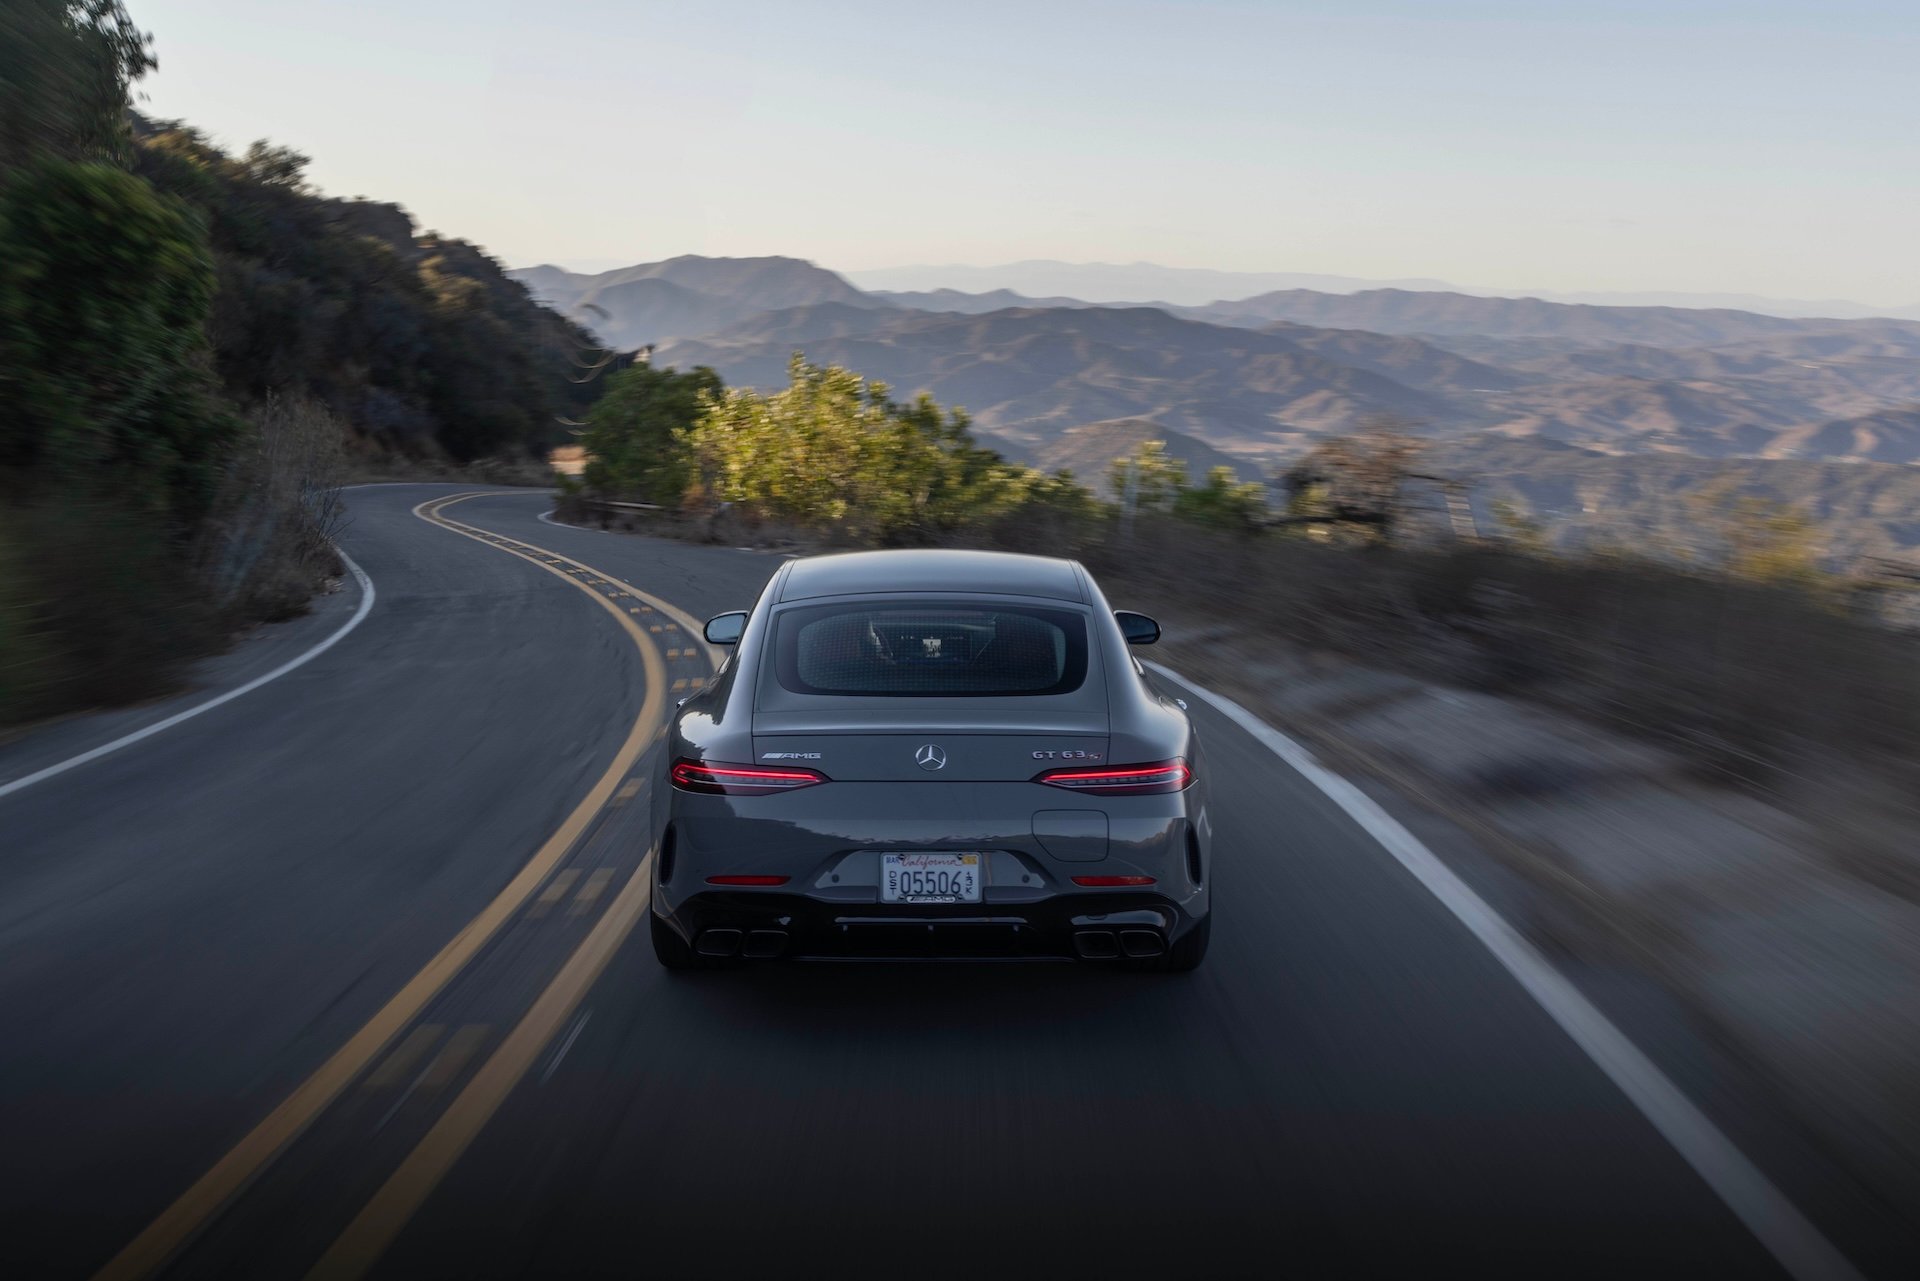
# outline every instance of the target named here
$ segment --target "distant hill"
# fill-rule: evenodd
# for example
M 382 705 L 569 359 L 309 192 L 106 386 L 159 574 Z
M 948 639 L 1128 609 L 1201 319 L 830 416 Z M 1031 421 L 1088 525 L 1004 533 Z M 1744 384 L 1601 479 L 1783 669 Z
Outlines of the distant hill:
M 1604 454 L 1660 452 L 1702 456 L 1920 462 L 1920 451 L 1898 412 L 1920 403 L 1920 325 L 1894 321 L 1793 321 L 1759 316 L 1642 309 L 1626 318 L 1585 313 L 1637 310 L 1526 304 L 1508 322 L 1590 335 L 1628 329 L 1669 339 L 1746 335 L 1719 345 L 1673 346 L 1586 340 L 1571 335 L 1426 337 L 1278 321 L 1253 328 L 1202 322 L 1154 308 L 1018 308 L 975 314 L 828 303 L 759 315 L 706 336 L 664 344 L 657 359 L 681 365 L 712 364 L 731 382 L 778 385 L 794 350 L 880 378 L 902 395 L 922 391 L 967 408 L 987 431 L 1032 445 L 1085 422 L 1141 417 L 1219 448 L 1270 460 L 1301 452 L 1324 434 L 1350 432 L 1385 418 L 1439 439 L 1490 429 L 1510 438 L 1553 440 Z M 1435 324 L 1436 312 L 1423 306 L 1407 323 Z M 1520 300 L 1463 299 L 1474 307 Z M 1371 312 L 1385 300 L 1352 300 Z
M 1365 368 L 1325 358 L 1286 336 L 1189 321 L 1152 308 L 1011 309 L 976 315 L 898 310 L 864 316 L 844 307 L 797 309 L 765 316 L 705 337 L 663 344 L 655 363 L 714 366 L 729 382 L 767 387 L 784 381 L 787 359 L 798 346 L 817 362 L 841 364 L 886 382 L 900 395 L 928 391 L 943 403 L 965 407 L 986 430 L 1018 440 L 1039 441 L 1087 422 L 1146 417 L 1218 447 L 1297 452 L 1319 433 L 1350 431 L 1383 414 L 1466 427 L 1487 421 L 1469 402 L 1456 404 Z M 1471 366 L 1443 352 L 1430 359 Z
M 1049 473 L 1065 469 L 1102 496 L 1107 496 L 1108 473 L 1113 462 L 1133 455 L 1144 442 L 1163 441 L 1168 456 L 1186 463 L 1188 478 L 1199 482 L 1216 466 L 1230 467 L 1241 480 L 1258 481 L 1265 479 L 1265 472 L 1254 460 L 1226 454 L 1197 439 L 1170 430 L 1155 421 L 1131 418 L 1075 426 L 1029 449 L 1018 450 L 1011 456 Z
M 1327 359 L 1371 371 L 1417 389 L 1442 396 L 1511 390 L 1533 381 L 1526 376 L 1460 356 L 1428 342 L 1403 335 L 1386 335 L 1359 330 L 1318 328 L 1282 322 L 1261 327 L 1263 332 L 1283 337 Z
M 1891 317 L 1920 321 L 1920 300 L 1888 309 L 1841 299 L 1814 300 L 1777 298 L 1750 294 L 1722 294 L 1663 291 L 1596 291 L 1566 292 L 1504 289 L 1452 284 L 1433 279 L 1382 279 L 1295 272 L 1243 272 L 1167 267 L 1149 263 L 1115 264 L 1031 260 L 993 266 L 919 265 L 843 273 L 856 284 L 871 291 L 1014 293 L 1022 296 L 1057 295 L 1046 302 L 1061 306 L 1060 295 L 1093 303 L 1134 302 L 1157 299 L 1176 305 L 1198 306 L 1222 300 L 1239 300 L 1279 290 L 1307 290 L 1341 295 L 1383 289 L 1449 293 L 1485 297 L 1530 297 L 1555 303 L 1631 307 L 1736 310 L 1780 317 L 1845 318 Z
M 1030 297 L 1004 288 L 981 293 L 969 293 L 953 289 L 942 288 L 928 291 L 901 291 L 871 290 L 869 295 L 897 306 L 921 310 L 977 314 L 1011 308 L 1044 307 L 1083 307 L 1099 305 L 1076 298 L 1060 296 L 1040 298 Z
M 1920 331 L 1920 321 L 1807 321 L 1729 310 L 1602 306 L 1550 302 L 1535 298 L 1490 298 L 1450 292 L 1377 289 L 1347 295 L 1294 289 L 1181 310 L 1184 316 L 1212 323 L 1259 326 L 1284 321 L 1319 327 L 1362 329 L 1380 333 L 1509 338 L 1560 338 L 1590 345 L 1625 343 L 1662 347 L 1709 346 L 1775 335 L 1803 333 L 1812 328 L 1843 328 L 1855 325 L 1904 325 Z
M 1777 447 L 1782 452 L 1805 456 L 1855 459 L 1910 464 L 1920 461 L 1920 404 L 1906 409 L 1886 410 L 1785 432 Z M 1920 495 L 1905 509 L 1920 523 Z
M 888 308 L 891 304 L 862 292 L 836 274 L 799 259 L 783 257 L 717 258 L 690 255 L 584 276 L 548 264 L 509 272 L 542 301 L 589 327 L 606 344 L 622 351 L 671 338 L 707 333 L 764 312 L 825 303 L 864 308 Z
M 978 293 L 1010 291 L 1029 297 L 1063 296 L 1091 303 L 1105 303 L 1156 300 L 1178 305 L 1197 305 L 1277 290 L 1308 289 L 1339 293 L 1386 286 L 1408 289 L 1452 289 L 1452 285 L 1436 280 L 1380 280 L 1311 273 L 1222 271 L 1213 269 L 1169 267 L 1145 262 L 1122 264 L 1029 260 L 993 266 L 927 265 L 847 272 L 847 277 L 864 289 L 904 291 L 966 290 Z
M 1422 469 L 1466 482 L 1476 516 L 1491 529 L 1495 502 L 1515 503 L 1543 521 L 1554 540 L 1568 547 L 1601 543 L 1631 547 L 1648 540 L 1670 547 L 1694 544 L 1709 513 L 1702 510 L 1699 492 L 1709 484 L 1732 484 L 1734 492 L 1795 506 L 1813 520 L 1824 556 L 1838 566 L 1872 556 L 1920 562 L 1920 466 L 1757 459 L 1703 459 L 1668 453 L 1621 456 L 1602 455 L 1551 442 L 1476 436 L 1434 445 L 1422 462 Z M 1919 407 L 1907 416 L 1909 428 L 1920 424 Z
M 1903 413 L 1920 402 L 1920 323 L 1895 319 L 1796 319 L 1732 309 L 1593 305 L 1427 289 L 1373 288 L 1350 293 L 1294 288 L 1198 306 L 1093 301 L 1040 287 L 1092 282 L 1117 291 L 1178 295 L 1161 286 L 1224 288 L 1231 273 L 1102 264 L 1016 263 L 1039 296 L 1002 287 L 976 293 L 948 287 L 867 294 L 837 274 L 793 258 L 716 259 L 688 256 L 586 276 L 545 265 L 512 274 L 622 348 L 658 342 L 665 363 L 711 363 L 732 383 L 777 386 L 795 349 L 820 362 L 846 364 L 909 395 L 923 390 L 972 411 L 981 428 L 1030 449 L 1080 424 L 1142 418 L 1214 447 L 1272 461 L 1299 453 L 1328 433 L 1350 432 L 1386 417 L 1436 439 L 1491 430 L 1511 439 L 1557 441 L 1599 454 L 1670 453 L 1705 457 L 1920 462 Z M 957 277 L 963 285 L 993 274 L 980 268 Z

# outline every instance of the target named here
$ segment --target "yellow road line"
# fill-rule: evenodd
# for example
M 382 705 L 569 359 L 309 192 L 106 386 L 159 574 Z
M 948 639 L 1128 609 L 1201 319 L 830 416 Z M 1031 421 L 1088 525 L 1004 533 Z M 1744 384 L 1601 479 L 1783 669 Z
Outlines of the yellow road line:
M 696 637 L 704 637 L 704 623 L 670 602 L 593 567 L 543 548 L 509 539 L 509 541 L 558 558 L 559 562 L 572 566 L 577 571 L 597 575 L 605 582 L 620 588 L 640 601 L 643 613 L 660 612 L 674 621 L 667 628 L 673 631 L 675 623 Z M 481 528 L 442 516 L 439 523 L 455 527 L 481 539 L 500 537 Z M 717 667 L 725 655 L 721 650 L 705 645 L 703 638 L 701 644 L 711 665 Z M 472 498 L 489 496 L 482 493 L 474 493 L 446 500 L 445 505 Z
M 422 1024 L 413 1029 L 395 1050 L 367 1075 L 363 1082 L 363 1089 L 379 1089 L 398 1084 L 410 1077 L 413 1068 L 446 1030 L 443 1024 Z
M 306 1281 L 351 1281 L 367 1272 L 485 1126 L 551 1040 L 560 1031 L 648 907 L 650 852 L 560 971 L 491 1058 L 487 1060 L 421 1141 L 310 1271 Z
M 640 712 L 605 773 L 510 883 L 338 1050 L 97 1273 L 95 1281 L 119 1281 L 146 1276 L 158 1269 L 285 1149 L 349 1086 L 461 971 L 470 959 L 523 907 L 600 812 L 655 735 L 665 710 L 665 665 L 657 649 L 638 625 L 603 595 L 582 589 L 612 615 L 639 647 L 646 675 L 646 692 Z M 441 509 L 479 494 L 464 494 L 426 501 L 413 508 L 415 516 L 516 556 L 569 582 L 568 575 L 539 559 L 548 552 L 523 543 L 532 553 L 499 544 L 479 530 L 442 517 Z
M 490 1030 L 489 1024 L 468 1024 L 459 1028 L 449 1037 L 446 1046 L 431 1062 L 421 1077 L 420 1084 L 423 1089 L 436 1090 L 451 1084 L 479 1050 Z
M 601 896 L 615 873 L 615 868 L 603 867 L 594 870 L 588 877 L 569 909 L 572 915 L 584 915 Z
M 541 892 L 537 900 L 529 910 L 528 915 L 535 918 L 544 917 L 571 889 L 580 874 L 578 868 L 568 868 L 560 871 Z

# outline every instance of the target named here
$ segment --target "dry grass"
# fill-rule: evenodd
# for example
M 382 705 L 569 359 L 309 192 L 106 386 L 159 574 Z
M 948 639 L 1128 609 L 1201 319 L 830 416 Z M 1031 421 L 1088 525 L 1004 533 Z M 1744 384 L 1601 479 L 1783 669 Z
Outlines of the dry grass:
M 1085 547 L 1081 555 L 1102 578 L 1189 616 L 1227 618 L 1302 650 L 1321 650 L 1450 684 L 1519 694 L 1679 748 L 1703 768 L 1749 784 L 1781 786 L 1821 764 L 1847 764 L 1920 781 L 1920 640 L 1864 622 L 1817 594 L 1617 557 L 1553 558 L 1478 544 L 1399 549 L 1350 549 L 1297 538 L 1224 536 L 1174 521 L 1143 522 L 1132 539 Z
M 268 399 L 247 416 L 248 442 L 229 469 L 216 509 L 196 548 L 196 568 L 216 611 L 238 622 L 275 621 L 301 614 L 323 581 L 341 571 L 333 543 L 344 518 L 339 486 L 345 462 L 345 428 L 323 407 L 311 401 Z

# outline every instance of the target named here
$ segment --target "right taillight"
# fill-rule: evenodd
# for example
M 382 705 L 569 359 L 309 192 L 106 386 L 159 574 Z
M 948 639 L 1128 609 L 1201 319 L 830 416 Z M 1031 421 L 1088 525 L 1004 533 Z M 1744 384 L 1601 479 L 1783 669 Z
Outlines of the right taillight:
M 673 786 L 686 791 L 725 795 L 764 795 L 816 785 L 830 781 L 827 776 L 815 770 L 793 767 L 764 767 L 711 763 L 683 759 L 672 764 L 670 775 Z
M 1150 764 L 1118 767 L 1106 766 L 1049 769 L 1034 777 L 1034 782 L 1088 794 L 1112 796 L 1155 794 L 1181 791 L 1190 786 L 1194 778 L 1193 771 L 1183 759 Z

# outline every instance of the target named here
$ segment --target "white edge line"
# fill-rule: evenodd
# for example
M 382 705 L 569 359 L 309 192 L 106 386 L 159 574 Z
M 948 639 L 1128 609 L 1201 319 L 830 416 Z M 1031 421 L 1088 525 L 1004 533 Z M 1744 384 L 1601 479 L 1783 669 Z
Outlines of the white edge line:
M 544 1085 L 552 1078 L 591 1016 L 592 1010 L 588 1009 L 578 1015 L 564 1040 L 550 1058 L 547 1066 L 540 1078 L 540 1083 Z
M 359 606 L 345 624 L 311 648 L 271 671 L 227 692 L 100 746 L 0 786 L 0 798 L 120 750 L 173 727 L 187 720 L 239 698 L 296 669 L 327 651 L 357 627 L 369 614 L 376 596 L 373 582 L 357 563 L 343 551 L 335 549 L 361 588 L 362 596 Z
M 1618 1028 L 1509 923 L 1471 889 L 1423 843 L 1354 784 L 1320 764 L 1307 749 L 1238 704 L 1153 662 L 1150 669 L 1180 684 L 1227 716 L 1325 794 L 1431 892 L 1487 949 L 1652 1124 L 1796 1281 L 1861 1281 L 1861 1274 L 1699 1108 Z

